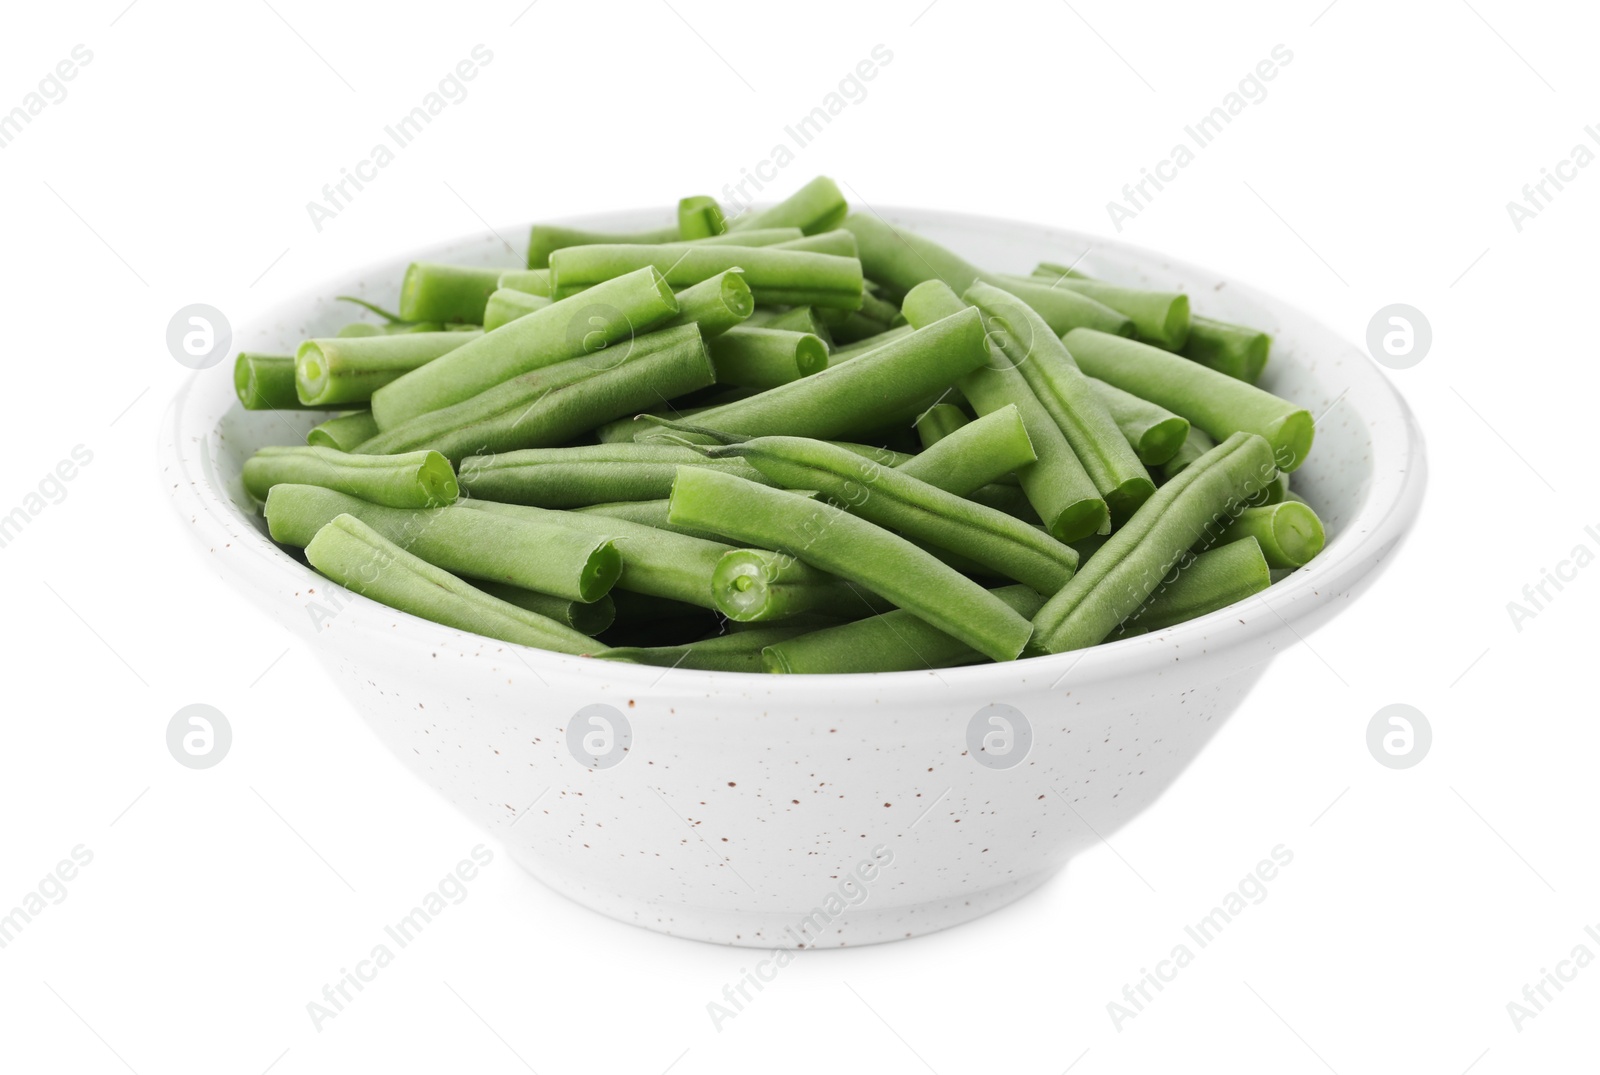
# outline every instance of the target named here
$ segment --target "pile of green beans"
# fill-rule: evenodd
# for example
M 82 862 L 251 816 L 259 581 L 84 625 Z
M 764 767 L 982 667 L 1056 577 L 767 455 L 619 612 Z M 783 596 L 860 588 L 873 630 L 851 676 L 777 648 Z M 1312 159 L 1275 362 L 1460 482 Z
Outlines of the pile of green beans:
M 626 233 L 534 224 L 525 262 L 513 265 L 411 264 L 384 305 L 341 295 L 379 317 L 302 341 L 292 354 L 239 353 L 232 375 L 242 409 L 326 413 L 274 423 L 308 429 L 304 445 L 268 444 L 243 462 L 242 490 L 262 508 L 269 534 L 334 582 L 394 609 L 506 643 L 667 669 L 765 674 L 917 672 L 1126 644 L 1249 599 L 1316 558 L 1329 535 L 1289 474 L 1306 462 L 1316 430 L 1309 410 L 1257 386 L 1272 349 L 1270 333 L 1193 312 L 1189 294 L 1118 282 L 1045 260 L 1026 275 L 985 266 L 849 203 L 833 180 L 819 176 L 776 205 L 732 215 L 706 194 L 682 198 L 672 223 Z

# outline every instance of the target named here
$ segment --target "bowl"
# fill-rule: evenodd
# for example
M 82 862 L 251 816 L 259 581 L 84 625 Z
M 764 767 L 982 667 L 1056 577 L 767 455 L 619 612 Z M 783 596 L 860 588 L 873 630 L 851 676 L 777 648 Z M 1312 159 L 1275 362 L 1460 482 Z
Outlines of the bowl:
M 241 410 L 226 367 L 198 372 L 175 397 L 163 422 L 160 452 L 166 487 L 215 570 L 308 642 L 361 716 L 395 756 L 501 842 L 512 858 L 550 887 L 605 915 L 678 937 L 764 948 L 837 947 L 912 937 L 968 921 L 1021 897 L 1153 803 L 1191 762 L 1255 684 L 1273 657 L 1332 616 L 1373 580 L 1417 515 L 1426 479 L 1422 441 L 1409 409 L 1366 355 L 1294 308 L 1200 268 L 1116 242 L 1016 222 L 904 208 L 883 214 L 996 271 L 1028 272 L 1038 259 L 1072 263 L 1120 283 L 1189 291 L 1206 314 L 1271 330 L 1277 341 L 1262 384 L 1320 415 L 1315 448 L 1293 482 L 1320 512 L 1330 538 L 1321 556 L 1256 598 L 1166 630 L 1061 655 L 939 671 L 792 677 L 663 669 L 577 658 L 494 641 L 397 612 L 335 586 L 271 541 L 240 480 L 241 463 L 260 445 L 292 442 L 323 415 Z M 356 311 L 331 297 L 346 293 L 390 305 L 409 258 L 491 265 L 509 260 L 495 235 L 472 235 L 325 282 L 238 329 L 237 349 L 287 354 L 304 337 L 330 334 Z M 575 226 L 627 231 L 664 224 L 671 215 L 654 209 L 572 220 Z

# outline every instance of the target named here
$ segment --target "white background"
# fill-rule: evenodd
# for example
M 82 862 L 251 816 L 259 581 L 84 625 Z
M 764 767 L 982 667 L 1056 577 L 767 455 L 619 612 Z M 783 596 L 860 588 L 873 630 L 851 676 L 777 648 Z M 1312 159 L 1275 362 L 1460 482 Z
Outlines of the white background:
M 1594 674 L 1600 569 L 1586 569 L 1519 631 L 1505 608 L 1600 525 L 1594 482 L 1595 306 L 1600 167 L 1589 167 L 1519 232 L 1505 206 L 1600 124 L 1593 50 L 1600 24 L 1589 5 L 1473 0 L 1116 4 L 1107 0 L 765 4 L 536 2 L 337 5 L 299 0 L 101 0 L 10 9 L 0 41 L 0 111 L 9 109 L 80 42 L 94 59 L 0 156 L 6 322 L 3 514 L 81 443 L 94 459 L 0 556 L 7 605 L 0 787 L 0 910 L 21 899 L 79 843 L 94 860 L 0 955 L 0 1068 L 86 1072 L 576 1071 L 1009 1071 L 1507 1072 L 1592 1070 L 1600 966 L 1589 966 L 1519 1031 L 1505 1005 L 1600 926 Z M 951 932 L 885 947 L 804 955 L 719 1033 L 705 1008 L 756 954 L 661 937 L 601 918 L 553 895 L 502 857 L 338 1019 L 315 1031 L 304 1007 L 478 842 L 481 836 L 376 745 L 308 651 L 212 577 L 170 510 L 153 462 L 158 418 L 186 373 L 165 352 L 164 326 L 180 305 L 207 301 L 244 324 L 256 309 L 349 267 L 492 224 L 520 243 L 520 221 L 721 193 L 880 42 L 894 59 L 776 182 L 777 196 L 824 172 L 868 202 L 956 209 L 1112 234 L 1105 207 L 1280 42 L 1294 54 L 1277 79 L 1120 237 L 1265 286 L 1361 341 L 1374 310 L 1406 301 L 1431 319 L 1435 344 L 1420 366 L 1391 374 L 1426 430 L 1433 472 L 1422 521 L 1375 588 L 1275 666 L 1195 765 L 1157 806 L 1018 905 Z M 1115 1029 L 1105 1007 L 1280 842 L 1294 864 L 1139 1017 Z M 304 209 L 479 42 L 495 57 L 454 105 L 319 234 Z M 163 744 L 168 718 L 191 701 L 218 706 L 234 724 L 233 752 L 205 773 L 177 766 Z M 1425 762 L 1393 772 L 1367 754 L 1367 720 L 1393 701 L 1419 706 L 1435 731 Z

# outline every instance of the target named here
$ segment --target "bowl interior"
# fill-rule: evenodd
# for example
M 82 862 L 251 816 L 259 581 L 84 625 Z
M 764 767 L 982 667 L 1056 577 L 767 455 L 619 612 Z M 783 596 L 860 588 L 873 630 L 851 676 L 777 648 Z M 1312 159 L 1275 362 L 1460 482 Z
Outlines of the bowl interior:
M 1354 574 L 1358 544 L 1381 529 L 1402 530 L 1421 495 L 1421 445 L 1408 411 L 1383 375 L 1363 353 L 1295 308 L 1203 269 L 1120 243 L 1021 223 L 929 211 L 887 209 L 884 217 L 947 245 L 976 264 L 998 271 L 1028 273 L 1040 259 L 1076 265 L 1092 275 L 1130 285 L 1188 292 L 1194 312 L 1267 330 L 1275 341 L 1261 386 L 1309 409 L 1318 419 L 1316 441 L 1307 462 L 1292 475 L 1292 487 L 1315 506 L 1329 534 L 1327 549 L 1312 565 L 1273 587 L 1274 605 L 1280 614 L 1318 583 L 1300 577 L 1315 574 L 1323 580 L 1343 563 Z M 239 479 L 243 463 L 261 445 L 304 443 L 304 434 L 328 412 L 248 412 L 236 404 L 228 371 L 219 368 L 199 374 L 179 403 L 175 441 L 181 456 L 185 441 L 199 441 L 201 471 L 218 496 L 210 509 L 225 512 L 228 532 L 259 535 L 262 554 L 293 560 L 266 538 L 265 523 Z M 241 328 L 235 337 L 239 349 L 287 355 L 305 338 L 330 335 L 363 312 L 333 296 L 350 295 L 393 308 L 405 265 L 413 259 L 521 267 L 494 236 L 475 236 L 417 251 L 323 283 Z M 622 231 L 663 224 L 671 215 L 660 210 L 637 210 L 573 220 L 579 226 Z M 1137 643 L 1133 639 L 1096 648 L 1105 651 Z M 1208 617 L 1157 634 L 1180 633 Z

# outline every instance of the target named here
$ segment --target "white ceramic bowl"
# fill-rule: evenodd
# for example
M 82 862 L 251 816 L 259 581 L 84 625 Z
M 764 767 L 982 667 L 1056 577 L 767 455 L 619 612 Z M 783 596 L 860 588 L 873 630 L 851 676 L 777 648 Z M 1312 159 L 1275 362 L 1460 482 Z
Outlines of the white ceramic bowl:
M 319 418 L 240 410 L 226 365 L 197 374 L 173 401 L 162 431 L 161 464 L 180 513 L 218 571 L 310 642 L 356 708 L 396 756 L 487 829 L 536 877 L 585 906 L 630 923 L 688 938 L 757 947 L 825 947 L 906 938 L 970 920 L 1018 898 L 1157 799 L 1235 709 L 1274 655 L 1327 619 L 1372 580 L 1416 515 L 1426 479 L 1421 438 L 1406 406 L 1367 356 L 1291 307 L 1207 272 L 1139 249 L 1026 224 L 928 211 L 894 210 L 886 215 L 995 270 L 1026 272 L 1040 259 L 1071 263 L 1089 249 L 1085 270 L 1124 283 L 1188 290 L 1203 313 L 1268 329 L 1277 340 L 1263 385 L 1321 414 L 1314 450 L 1293 483 L 1320 511 L 1330 538 L 1323 554 L 1262 597 L 1174 628 L 1065 655 L 925 673 L 791 677 L 667 670 L 582 659 L 500 643 L 395 612 L 330 584 L 272 543 L 240 484 L 241 464 L 259 445 L 290 442 Z M 237 348 L 287 354 L 305 336 L 329 334 L 355 312 L 331 296 L 351 293 L 391 306 L 406 261 L 397 259 L 327 282 L 262 315 L 235 335 Z M 610 766 L 583 765 L 570 743 L 604 730 L 577 712 L 592 705 L 614 707 Z M 474 236 L 414 255 L 453 263 L 502 264 L 507 258 L 494 236 Z M 576 220 L 577 225 L 623 230 L 663 224 L 659 210 Z M 985 706 L 1011 706 L 1011 752 Z M 992 753 L 968 750 L 987 733 Z

